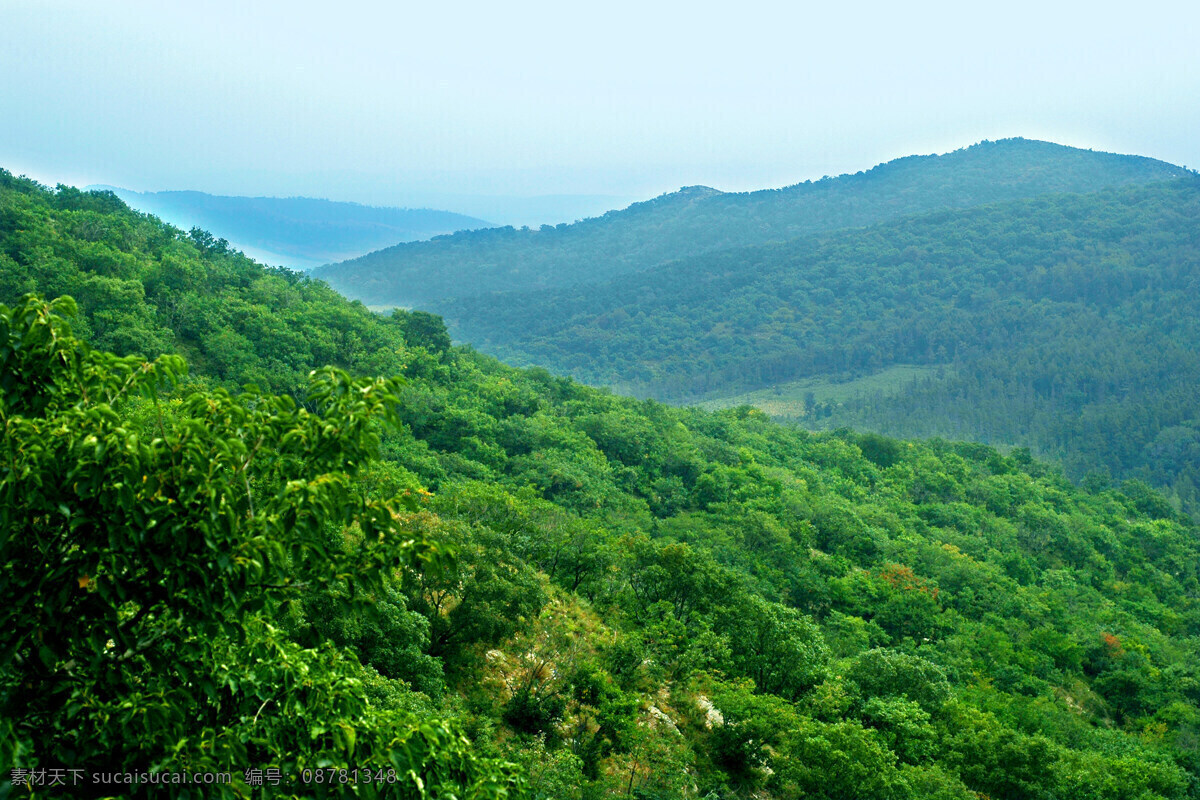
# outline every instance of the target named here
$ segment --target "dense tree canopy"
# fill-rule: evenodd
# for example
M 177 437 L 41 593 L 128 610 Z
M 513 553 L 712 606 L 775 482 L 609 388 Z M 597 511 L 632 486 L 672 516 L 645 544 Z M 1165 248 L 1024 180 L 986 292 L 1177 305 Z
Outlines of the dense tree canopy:
M 337 613 L 344 618 L 363 612 L 355 604 L 384 590 L 392 573 L 438 559 L 441 546 L 415 536 L 400 514 L 415 503 L 403 496 L 387 504 L 362 497 L 353 479 L 376 449 L 375 418 L 394 414 L 396 384 L 384 380 L 355 381 L 330 369 L 314 375 L 308 395 L 314 414 L 285 397 L 198 391 L 163 402 L 158 393 L 184 366 L 176 355 L 150 362 L 95 352 L 74 338 L 61 314 L 75 311 L 68 298 L 47 305 L 31 295 L 11 309 L 0 305 L 0 420 L 4 427 L 4 471 L 0 486 L 0 590 L 7 599 L 0 614 L 2 761 L 25 768 L 71 767 L 92 774 L 169 768 L 173 771 L 224 772 L 237 765 L 281 768 L 292 782 L 306 770 L 349 764 L 387 776 L 363 786 L 362 794 L 413 796 L 452 791 L 479 797 L 503 797 L 512 781 L 498 764 L 475 758 L 465 737 L 443 721 L 427 718 L 401 682 L 392 683 L 325 642 L 286 633 L 289 626 L 302 627 L 290 607 L 309 594 L 341 599 Z M 249 787 L 239 772 L 230 784 L 205 789 L 241 796 Z
M 199 232 L 187 235 L 124 209 L 114 198 L 0 178 L 3 457 L 0 589 L 11 599 L 0 638 L 3 758 L 25 769 L 58 763 L 235 769 L 266 758 L 295 771 L 313 762 L 407 764 L 465 796 L 700 798 L 1200 798 L 1200 530 L 1144 483 L 1071 485 L 1056 468 L 982 445 L 784 428 L 749 406 L 713 413 L 616 396 L 537 369 L 519 370 L 447 341 L 435 317 L 407 312 L 377 316 L 310 280 L 260 267 Z M 77 296 L 76 334 L 63 323 L 71 303 L 20 299 L 25 290 Z

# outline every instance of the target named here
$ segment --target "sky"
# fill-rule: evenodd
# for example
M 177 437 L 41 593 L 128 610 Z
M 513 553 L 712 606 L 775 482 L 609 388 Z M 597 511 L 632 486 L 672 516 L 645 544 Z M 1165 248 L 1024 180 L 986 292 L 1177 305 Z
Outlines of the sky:
M 529 196 L 567 193 L 640 199 L 696 183 L 731 191 L 773 187 L 864 169 L 900 156 L 950 151 L 984 139 L 1022 136 L 1200 166 L 1200 49 L 1195 46 L 1200 4 L 1142 3 L 790 2 L 455 2 L 161 2 L 0 0 L 0 166 L 47 183 L 108 184 L 142 191 L 193 189 L 221 194 L 322 197 L 381 205 L 406 205 L 470 195 Z

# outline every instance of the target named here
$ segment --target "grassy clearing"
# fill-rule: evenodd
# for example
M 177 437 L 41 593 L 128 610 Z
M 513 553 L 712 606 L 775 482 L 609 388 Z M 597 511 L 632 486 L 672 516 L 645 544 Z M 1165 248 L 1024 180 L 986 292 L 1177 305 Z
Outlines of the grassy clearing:
M 770 387 L 700 402 L 695 405 L 711 410 L 748 405 L 753 405 L 774 418 L 800 420 L 820 413 L 821 409 L 835 407 L 850 400 L 873 396 L 887 397 L 897 394 L 910 384 L 921 379 L 945 376 L 949 372 L 946 366 L 894 365 L 878 372 L 852 379 L 842 380 L 815 377 L 785 383 Z

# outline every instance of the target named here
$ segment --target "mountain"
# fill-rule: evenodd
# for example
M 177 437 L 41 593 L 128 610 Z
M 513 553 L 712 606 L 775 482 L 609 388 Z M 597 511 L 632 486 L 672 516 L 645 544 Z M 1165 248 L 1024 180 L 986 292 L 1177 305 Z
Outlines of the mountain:
M 426 242 L 402 244 L 315 271 L 317 275 L 348 296 L 381 305 L 416 306 L 493 291 L 564 287 L 603 281 L 673 260 L 716 250 L 788 240 L 810 233 L 866 225 L 926 211 L 965 207 L 1056 192 L 1087 192 L 1110 186 L 1159 180 L 1183 175 L 1186 170 L 1153 159 L 1080 150 L 1044 142 L 1012 139 L 983 143 L 945 155 L 905 157 L 864 172 L 772 190 L 727 194 L 707 187 L 691 187 L 582 222 L 532 230 L 505 228 L 460 233 Z
M 1186 800 L 1200 783 L 1200 528 L 1144 484 L 1072 486 L 1055 468 L 978 444 L 906 441 L 847 431 L 812 433 L 775 424 L 750 407 L 714 412 L 629 399 L 454 346 L 439 318 L 421 311 L 377 315 L 299 273 L 259 265 L 203 231 L 187 234 L 127 208 L 113 194 L 46 189 L 0 172 L 0 597 L 0 760 L 12 765 L 11 782 L 51 763 L 105 774 L 168 762 L 204 771 L 268 762 L 297 783 L 356 781 L 358 795 L 583 799 L 594 797 L 943 800 L 1091 797 Z M 212 796 L 249 796 L 251 772 L 239 769 Z M 1131 274 L 1096 289 L 1124 293 Z
M 199 227 L 231 242 L 251 256 L 268 262 L 304 270 L 333 261 L 337 261 L 401 242 L 426 239 L 460 230 L 489 227 L 486 221 L 451 212 L 427 209 L 385 208 L 311 198 L 235 197 L 213 195 L 195 191 L 136 192 L 114 187 L 92 187 L 111 191 L 131 206 L 185 229 Z
M 702 254 L 598 285 L 461 299 L 439 305 L 459 337 L 515 363 L 535 364 L 632 393 L 679 402 L 725 398 L 730 402 L 774 402 L 769 390 L 742 397 L 758 387 L 785 387 L 793 402 L 775 413 L 815 427 L 849 424 L 899 435 L 945 436 L 1029 447 L 1064 464 L 1076 480 L 1094 469 L 1119 477 L 1137 476 L 1174 491 L 1191 508 L 1200 500 L 1200 473 L 1190 456 L 1200 444 L 1200 402 L 1192 388 L 1200 381 L 1200 228 L 1200 180 L 1194 178 L 940 212 L 777 244 Z M 910 365 L 926 368 L 919 380 L 898 384 L 885 380 L 823 408 L 801 398 L 813 385 L 862 378 Z

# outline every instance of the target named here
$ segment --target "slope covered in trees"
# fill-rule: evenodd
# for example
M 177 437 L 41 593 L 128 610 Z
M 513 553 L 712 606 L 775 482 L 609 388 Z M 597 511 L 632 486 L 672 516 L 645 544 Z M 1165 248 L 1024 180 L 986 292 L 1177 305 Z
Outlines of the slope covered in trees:
M 808 377 L 842 379 L 905 364 L 942 366 L 945 377 L 815 414 L 801 406 L 793 415 L 810 425 L 856 424 L 900 435 L 939 435 L 1029 446 L 1065 464 L 1076 479 L 1092 469 L 1123 477 L 1136 475 L 1176 490 L 1188 504 L 1197 500 L 1195 469 L 1189 458 L 1200 416 L 1200 402 L 1192 389 L 1200 378 L 1200 237 L 1200 181 L 1193 177 L 1159 184 L 1113 189 L 1089 195 L 1058 195 L 955 212 L 940 212 L 868 228 L 695 257 L 597 286 L 462 300 L 444 306 L 458 334 L 486 351 L 519 363 L 534 363 L 633 393 L 677 401 L 724 395 Z
M 0 416 L 5 427 L 0 592 L 13 599 L 0 628 L 0 757 L 22 769 L 77 764 L 138 768 L 278 766 L 385 764 L 410 767 L 432 785 L 409 795 L 482 797 L 591 798 L 1177 798 L 1200 797 L 1200 603 L 1200 538 L 1195 524 L 1142 484 L 1082 490 L 1021 452 L 1007 457 L 985 446 L 787 429 L 749 408 L 712 413 L 628 399 L 452 346 L 438 318 L 417 312 L 378 316 L 295 274 L 262 268 L 200 234 L 186 235 L 127 210 L 111 196 L 47 189 L 0 176 Z M 26 291 L 77 295 L 76 329 L 121 357 L 91 351 L 65 328 L 72 304 L 15 298 Z M 180 360 L 142 361 L 161 352 L 187 354 L 192 372 L 174 386 L 150 383 Z M 253 379 L 288 397 L 224 392 Z M 325 365 L 403 380 L 352 378 Z M 251 794 L 235 781 L 226 796 Z
M 213 195 L 196 191 L 137 192 L 115 188 L 113 192 L 132 207 L 157 216 L 173 225 L 187 229 L 198 227 L 224 238 L 272 263 L 304 269 L 357 256 L 402 242 L 422 240 L 457 231 L 488 227 L 489 223 L 477 218 L 442 210 L 381 207 L 302 197 L 237 197 Z
M 175 796 L 248 796 L 255 781 L 239 764 L 274 769 L 289 796 L 306 795 L 343 775 L 348 764 L 361 771 L 362 795 L 504 797 L 521 783 L 510 764 L 476 756 L 463 736 L 410 693 L 330 644 L 321 624 L 395 624 L 395 610 L 368 600 L 387 595 L 395 570 L 421 571 L 445 552 L 440 544 L 418 536 L 399 514 L 417 507 L 409 494 L 382 500 L 367 497 L 356 479 L 379 445 L 371 429 L 395 404 L 395 383 L 384 379 L 353 381 L 337 370 L 323 370 L 311 380 L 305 410 L 286 397 L 190 391 L 159 401 L 185 365 L 178 356 L 162 356 L 153 363 L 96 352 L 74 337 L 65 318 L 75 311 L 69 297 L 47 304 L 31 296 L 11 309 L 0 304 L 0 420 L 4 421 L 4 472 L 0 480 L 0 582 L 6 601 L 0 615 L 0 761 L 5 767 L 5 790 L 54 786 L 89 794 L 143 796 L 155 786 L 149 772 L 185 773 L 203 787 L 171 786 Z M 291 609 L 313 595 L 319 599 L 304 616 Z
M 467 297 L 484 292 L 574 286 L 602 281 L 676 259 L 717 250 L 792 239 L 805 234 L 869 224 L 925 211 L 972 206 L 1057 192 L 1088 192 L 1111 186 L 1167 179 L 1185 174 L 1183 169 L 1147 158 L 1085 151 L 1044 142 L 1015 139 L 980 144 L 942 156 L 911 156 L 857 174 L 751 193 L 724 193 L 705 187 L 692 187 L 576 224 L 530 230 L 507 228 L 465 232 L 427 242 L 399 245 L 314 272 L 346 295 L 373 304 L 433 307 L 442 299 Z

